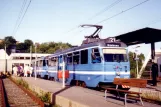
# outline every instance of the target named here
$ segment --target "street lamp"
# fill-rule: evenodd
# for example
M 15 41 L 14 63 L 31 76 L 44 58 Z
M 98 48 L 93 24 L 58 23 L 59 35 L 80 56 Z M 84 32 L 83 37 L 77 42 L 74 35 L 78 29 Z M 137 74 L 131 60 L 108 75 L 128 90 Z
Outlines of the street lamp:
M 137 70 L 136 75 L 138 79 L 138 60 L 139 60 L 138 56 L 138 52 L 137 48 L 141 47 L 140 46 L 136 46 L 135 48 L 134 46 L 135 51 L 135 55 L 136 65 Z

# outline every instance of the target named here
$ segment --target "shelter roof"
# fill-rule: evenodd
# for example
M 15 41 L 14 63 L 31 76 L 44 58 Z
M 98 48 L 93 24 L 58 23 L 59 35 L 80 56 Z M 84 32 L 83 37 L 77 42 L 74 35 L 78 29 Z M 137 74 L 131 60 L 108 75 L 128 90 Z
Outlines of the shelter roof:
M 146 44 L 148 43 L 157 42 L 161 41 L 161 31 L 160 29 L 156 29 L 147 27 L 146 28 L 140 29 L 133 31 L 123 34 L 119 35 L 114 38 L 119 39 L 126 44 L 127 44 L 127 46 L 138 44 L 142 43 L 146 43 Z

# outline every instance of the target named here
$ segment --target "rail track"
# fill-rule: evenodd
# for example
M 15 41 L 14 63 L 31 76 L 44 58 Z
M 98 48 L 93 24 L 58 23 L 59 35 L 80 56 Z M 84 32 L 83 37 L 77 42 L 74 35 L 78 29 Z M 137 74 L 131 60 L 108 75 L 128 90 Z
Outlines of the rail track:
M 8 107 L 8 103 L 5 90 L 2 78 L 0 78 L 0 107 Z
M 42 103 L 35 101 L 36 100 L 31 97 L 31 93 L 28 92 L 23 89 L 17 85 L 12 81 L 8 78 L 4 78 L 0 77 L 0 107 L 44 107 L 44 105 L 42 105 L 43 101 Z

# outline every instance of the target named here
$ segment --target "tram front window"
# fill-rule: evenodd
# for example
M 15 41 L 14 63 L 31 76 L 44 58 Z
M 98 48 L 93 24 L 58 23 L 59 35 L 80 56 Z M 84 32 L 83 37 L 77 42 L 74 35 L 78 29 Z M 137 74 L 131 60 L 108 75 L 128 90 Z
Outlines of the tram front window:
M 127 62 L 128 60 L 127 59 L 127 55 L 125 54 L 104 54 L 105 63 L 106 62 Z
M 125 49 L 103 49 L 104 58 L 105 62 L 127 62 L 128 60 L 127 56 L 126 51 Z

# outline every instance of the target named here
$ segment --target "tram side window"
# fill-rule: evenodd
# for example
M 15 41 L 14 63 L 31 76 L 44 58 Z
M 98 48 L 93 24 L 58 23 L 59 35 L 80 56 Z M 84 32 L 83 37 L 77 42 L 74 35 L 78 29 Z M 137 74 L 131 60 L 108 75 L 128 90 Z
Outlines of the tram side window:
M 82 50 L 81 53 L 81 64 L 87 64 L 88 62 L 88 50 Z
M 73 63 L 75 64 L 79 64 L 80 59 L 80 55 L 79 52 L 74 52 L 73 55 Z
M 40 60 L 39 65 L 38 63 L 39 67 L 41 67 L 43 66 L 43 60 Z
M 43 66 L 44 66 L 48 65 L 48 60 L 43 60 Z
M 93 48 L 92 51 L 91 55 L 92 63 L 101 63 L 101 58 L 98 48 Z
M 59 60 L 55 57 L 52 57 L 49 61 L 49 66 L 56 66 L 56 65 L 58 61 Z
M 68 65 L 72 64 L 72 53 L 68 54 L 67 55 L 67 63 Z

